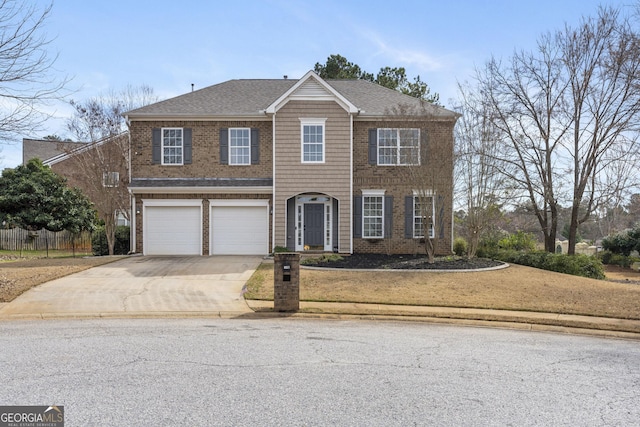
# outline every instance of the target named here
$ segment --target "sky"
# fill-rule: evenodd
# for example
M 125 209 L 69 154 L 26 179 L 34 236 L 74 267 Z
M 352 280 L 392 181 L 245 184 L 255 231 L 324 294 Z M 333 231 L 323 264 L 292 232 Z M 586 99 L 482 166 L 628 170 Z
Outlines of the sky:
M 233 79 L 254 78 L 300 78 L 318 62 L 324 63 L 331 54 L 339 54 L 375 75 L 383 66 L 404 67 L 410 80 L 418 76 L 440 95 L 440 102 L 447 106 L 455 99 L 457 83 L 471 80 L 476 67 L 481 67 L 491 56 L 507 59 L 517 50 L 533 50 L 540 35 L 563 28 L 565 24 L 576 25 L 583 16 L 596 15 L 599 5 L 628 8 L 636 0 L 447 0 L 384 1 L 374 0 L 179 0 L 55 0 L 45 28 L 46 36 L 53 40 L 48 47 L 50 55 L 58 55 L 50 76 L 57 78 L 70 77 L 70 94 L 66 99 L 42 107 L 51 116 L 42 129 L 27 135 L 17 135 L 16 142 L 0 141 L 0 170 L 22 163 L 22 138 L 41 138 L 47 135 L 72 136 L 66 129 L 66 122 L 71 115 L 70 100 L 82 101 L 131 86 L 149 85 L 161 100 L 191 91 L 191 84 L 197 89 Z M 47 5 L 46 0 L 30 0 L 36 5 Z

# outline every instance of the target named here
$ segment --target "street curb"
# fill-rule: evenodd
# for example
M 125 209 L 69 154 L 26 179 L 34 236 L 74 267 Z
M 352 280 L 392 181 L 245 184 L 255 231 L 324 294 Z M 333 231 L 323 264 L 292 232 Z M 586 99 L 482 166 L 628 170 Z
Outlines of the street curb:
M 194 311 L 190 312 L 176 311 L 168 311 L 166 312 L 158 311 L 152 312 L 112 312 L 90 313 L 86 312 L 72 313 L 46 313 L 16 314 L 0 315 L 0 321 L 42 320 L 104 319 L 126 319 L 165 318 L 169 319 L 178 318 L 222 318 L 233 319 L 253 314 L 253 311 L 249 312 L 245 311 L 214 311 L 210 312 Z
M 449 317 L 437 317 L 369 314 L 312 313 L 299 312 L 293 313 L 256 312 L 251 316 L 244 316 L 258 319 L 281 318 L 299 318 L 333 320 L 358 320 L 381 321 L 398 321 L 422 323 L 457 325 L 477 327 L 518 330 L 537 332 L 548 332 L 614 338 L 633 340 L 640 340 L 640 333 L 602 329 L 595 329 L 584 327 L 575 327 L 564 325 L 547 325 L 524 321 L 486 320 Z
M 375 304 L 300 302 L 300 312 L 294 313 L 273 313 L 273 301 L 247 300 L 247 305 L 259 315 L 279 317 L 299 315 L 309 317 L 320 316 L 324 318 L 399 319 L 409 321 L 440 323 L 470 324 L 494 327 L 508 327 L 513 329 L 567 331 L 568 330 L 583 334 L 588 330 L 590 335 L 601 335 L 640 339 L 640 320 L 636 320 L 552 313 L 451 307 L 419 306 L 406 306 Z
M 169 311 L 139 312 L 109 312 L 91 313 L 85 312 L 14 314 L 0 315 L 0 321 L 113 319 L 171 319 L 194 318 L 239 319 L 303 319 L 393 321 L 470 326 L 531 331 L 536 332 L 550 332 L 636 340 L 640 340 L 640 333 L 627 330 L 633 326 L 640 326 L 640 321 L 610 318 L 605 318 L 547 313 L 521 312 L 493 310 L 468 309 L 448 307 L 401 307 L 407 312 L 401 313 L 392 311 L 397 306 L 369 305 L 359 305 L 302 302 L 302 309 L 312 311 L 284 312 L 272 312 L 272 301 L 247 300 L 249 311 Z M 379 313 L 367 312 L 362 306 L 376 307 Z M 357 309 L 358 306 L 363 311 L 348 313 L 343 311 Z M 428 309 L 429 312 L 417 313 L 417 309 Z M 388 307 L 388 312 L 379 312 Z

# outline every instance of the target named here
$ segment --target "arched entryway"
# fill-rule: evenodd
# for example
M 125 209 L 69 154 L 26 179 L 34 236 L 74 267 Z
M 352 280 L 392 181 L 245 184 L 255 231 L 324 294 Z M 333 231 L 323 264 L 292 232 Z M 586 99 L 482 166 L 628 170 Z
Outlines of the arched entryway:
M 338 248 L 338 200 L 326 194 L 313 194 L 305 193 L 287 199 L 287 249 L 295 251 L 328 251 L 335 252 Z

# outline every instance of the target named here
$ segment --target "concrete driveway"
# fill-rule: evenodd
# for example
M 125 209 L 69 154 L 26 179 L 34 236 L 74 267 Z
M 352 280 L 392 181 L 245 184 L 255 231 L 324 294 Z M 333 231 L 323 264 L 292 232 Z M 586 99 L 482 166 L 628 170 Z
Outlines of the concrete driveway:
M 131 316 L 136 317 L 195 315 L 212 315 L 229 317 L 251 312 L 241 295 L 242 288 L 263 259 L 258 256 L 213 256 L 151 257 L 135 256 L 80 272 L 33 288 L 0 309 L 0 317 L 18 318 Z

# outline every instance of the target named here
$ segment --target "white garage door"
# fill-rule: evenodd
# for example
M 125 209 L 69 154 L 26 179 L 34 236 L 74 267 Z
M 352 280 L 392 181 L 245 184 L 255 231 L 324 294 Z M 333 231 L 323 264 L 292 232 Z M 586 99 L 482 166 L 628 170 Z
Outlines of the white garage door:
M 144 251 L 145 255 L 201 255 L 201 235 L 202 231 L 201 218 L 201 207 L 195 206 L 150 206 L 145 208 L 144 229 Z
M 211 230 L 212 254 L 237 255 L 260 255 L 268 253 L 268 211 L 266 206 L 212 206 L 212 225 Z

